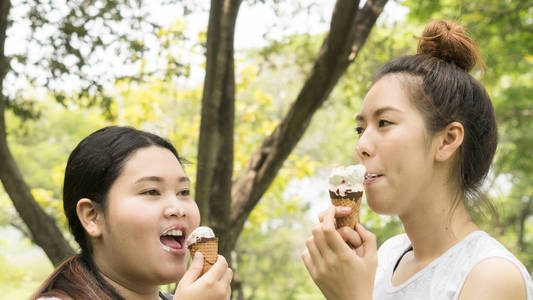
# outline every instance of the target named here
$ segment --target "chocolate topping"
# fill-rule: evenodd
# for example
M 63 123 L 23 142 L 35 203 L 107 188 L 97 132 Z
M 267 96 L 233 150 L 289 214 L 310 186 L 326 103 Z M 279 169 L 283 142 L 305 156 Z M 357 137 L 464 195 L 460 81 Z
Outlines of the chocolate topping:
M 209 238 L 202 237 L 200 238 L 194 243 L 188 246 L 189 249 L 195 244 L 204 242 L 209 241 L 215 240 L 218 241 L 218 237 L 215 237 Z
M 349 190 L 346 191 L 346 195 L 344 196 L 339 195 L 338 196 L 337 191 L 333 191 L 329 190 L 330 198 L 333 199 L 353 199 L 355 200 L 361 197 L 363 192 L 362 191 L 352 192 Z

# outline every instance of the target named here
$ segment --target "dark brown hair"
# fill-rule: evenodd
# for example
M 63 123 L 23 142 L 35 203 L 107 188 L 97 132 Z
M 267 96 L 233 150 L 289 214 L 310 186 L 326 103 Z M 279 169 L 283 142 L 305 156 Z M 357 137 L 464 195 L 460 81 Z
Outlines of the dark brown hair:
M 81 250 L 80 254 L 70 258 L 58 266 L 32 297 L 31 299 L 47 296 L 53 296 L 67 299 L 71 298 L 76 299 L 124 299 L 115 290 L 100 274 L 93 260 L 93 250 L 89 239 L 77 215 L 76 208 L 78 201 L 83 198 L 89 198 L 97 205 L 103 208 L 105 214 L 107 195 L 112 185 L 120 175 L 127 161 L 136 150 L 151 146 L 156 146 L 165 148 L 172 152 L 179 162 L 183 163 L 176 150 L 169 142 L 156 135 L 129 127 L 110 126 L 101 129 L 89 135 L 79 143 L 70 155 L 66 167 L 63 190 L 63 205 L 70 229 Z
M 439 20 L 430 22 L 426 27 L 421 37 L 416 37 L 419 41 L 417 54 L 401 57 L 389 62 L 381 68 L 377 75 L 376 81 L 388 74 L 395 76 L 408 92 L 413 103 L 421 112 L 425 120 L 427 132 L 431 135 L 443 130 L 450 123 L 456 121 L 463 125 L 465 134 L 463 142 L 458 151 L 455 168 L 451 172 L 451 178 L 457 178 L 462 194 L 464 200 L 472 200 L 483 199 L 492 214 L 496 212 L 489 200 L 480 196 L 480 187 L 488 173 L 497 145 L 497 129 L 494 111 L 491 100 L 483 86 L 475 79 L 469 73 L 477 63 L 483 69 L 484 65 L 475 43 L 466 33 L 463 27 L 448 21 Z

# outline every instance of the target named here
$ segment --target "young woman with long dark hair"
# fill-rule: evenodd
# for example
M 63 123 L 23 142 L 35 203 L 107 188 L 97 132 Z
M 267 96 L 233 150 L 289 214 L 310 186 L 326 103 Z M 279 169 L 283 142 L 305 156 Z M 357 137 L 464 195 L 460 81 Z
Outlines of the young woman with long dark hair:
M 230 284 L 233 275 L 222 255 L 209 271 L 200 277 L 204 260 L 199 252 L 194 256 L 190 269 L 186 270 L 187 261 L 185 239 L 191 231 L 199 225 L 200 217 L 198 208 L 190 193 L 190 182 L 182 167 L 183 160 L 171 144 L 157 135 L 127 127 L 110 126 L 99 130 L 84 138 L 71 153 L 66 166 L 63 191 L 63 205 L 70 229 L 81 250 L 79 254 L 68 259 L 56 268 L 31 299 L 186 299 L 198 300 L 205 299 L 229 299 L 231 293 Z M 159 292 L 158 285 L 179 282 L 174 296 Z
M 533 284 L 527 270 L 505 247 L 477 226 L 470 217 L 466 202 L 478 199 L 480 187 L 489 170 L 497 145 L 497 128 L 492 103 L 483 86 L 468 73 L 478 63 L 482 63 L 475 44 L 460 25 L 445 21 L 434 21 L 427 25 L 419 40 L 418 53 L 393 60 L 381 68 L 373 85 L 365 97 L 361 110 L 356 118 L 358 138 L 356 146 L 356 160 L 365 165 L 367 171 L 364 184 L 367 201 L 371 209 L 380 214 L 395 214 L 399 216 L 406 233 L 390 238 L 376 251 L 376 237 L 359 224 L 354 228 L 343 227 L 335 230 L 334 217 L 346 215 L 341 210 L 331 207 L 319 217 L 321 223 L 313 229 L 302 258 L 311 276 L 327 299 L 377 299 L 461 299 L 533 299 Z

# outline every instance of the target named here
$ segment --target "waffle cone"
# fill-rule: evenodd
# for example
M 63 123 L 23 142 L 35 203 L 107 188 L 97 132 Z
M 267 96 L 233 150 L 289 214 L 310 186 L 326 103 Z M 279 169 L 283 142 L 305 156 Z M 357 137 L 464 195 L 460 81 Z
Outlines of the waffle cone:
M 207 272 L 216 261 L 218 256 L 218 238 L 214 238 L 195 243 L 189 246 L 189 249 L 191 257 L 194 257 L 195 253 L 198 251 L 202 253 L 204 257 L 203 269 L 202 270 L 202 275 Z
M 338 195 L 334 192 L 330 191 L 330 195 L 333 206 L 343 206 L 351 208 L 351 213 L 344 217 L 336 218 L 336 227 L 339 228 L 345 226 L 347 226 L 351 228 L 355 228 L 355 226 L 359 221 L 359 214 L 362 197 L 362 192 L 347 192 L 345 196 Z

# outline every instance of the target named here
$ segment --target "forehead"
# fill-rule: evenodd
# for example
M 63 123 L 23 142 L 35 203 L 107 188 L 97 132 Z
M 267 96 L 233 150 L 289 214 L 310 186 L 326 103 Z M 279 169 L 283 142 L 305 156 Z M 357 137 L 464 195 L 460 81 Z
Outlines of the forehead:
M 149 146 L 151 147 L 142 148 L 134 152 L 126 162 L 120 176 L 128 180 L 134 180 L 138 178 L 150 176 L 155 176 L 172 179 L 179 178 L 185 176 L 184 170 L 179 162 L 172 152 L 165 148 L 157 146 Z
M 390 74 L 383 77 L 376 82 L 370 89 L 365 97 L 360 113 L 357 118 L 368 118 L 377 111 L 381 111 L 382 109 L 387 107 L 404 112 L 411 112 L 416 110 L 412 103 L 404 85 L 403 86 L 399 75 Z

